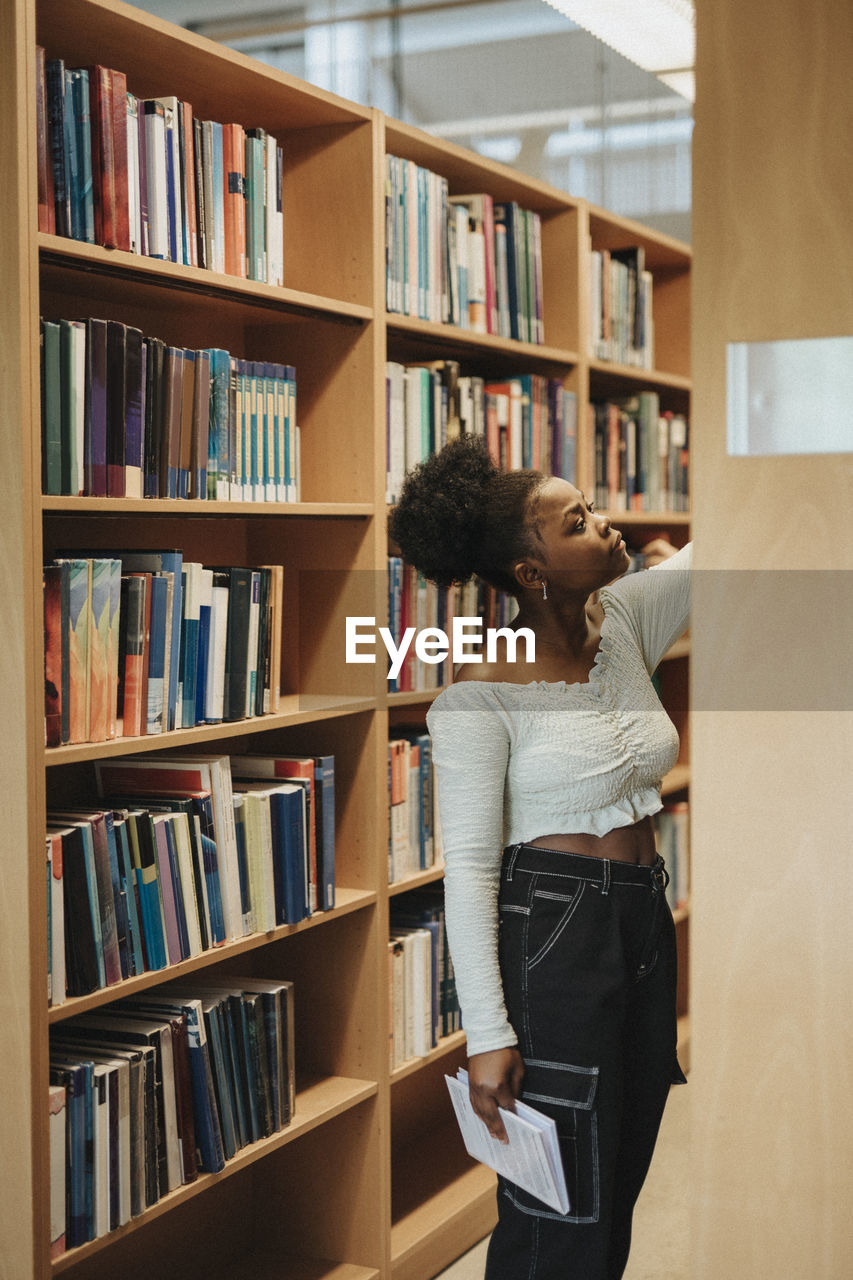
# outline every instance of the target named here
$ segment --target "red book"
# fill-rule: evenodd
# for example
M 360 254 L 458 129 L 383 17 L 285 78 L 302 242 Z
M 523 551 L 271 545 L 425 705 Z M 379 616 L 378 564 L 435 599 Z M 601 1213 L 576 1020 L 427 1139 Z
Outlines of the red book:
M 93 179 L 95 239 L 98 244 L 113 248 L 117 247 L 115 217 L 115 168 L 113 82 L 110 70 L 101 66 L 91 66 L 89 70 L 92 169 Z
M 127 101 L 127 80 L 124 72 L 111 70 L 107 73 L 111 82 L 113 167 L 113 219 L 114 247 L 130 252 L 128 164 Z
M 246 278 L 245 181 L 245 131 L 240 124 L 223 125 L 224 212 L 225 230 L 225 273 Z
M 45 49 L 37 46 L 36 53 L 37 62 L 36 73 L 37 103 L 37 160 L 38 182 L 38 228 L 40 232 L 55 233 L 54 181 L 52 159 L 49 152 L 47 117 L 47 102 L 45 56 Z
M 142 701 L 142 690 L 144 665 L 146 597 L 146 574 L 131 574 L 127 576 L 127 613 L 123 665 L 123 714 L 121 735 L 125 737 L 140 736 L 148 704 Z

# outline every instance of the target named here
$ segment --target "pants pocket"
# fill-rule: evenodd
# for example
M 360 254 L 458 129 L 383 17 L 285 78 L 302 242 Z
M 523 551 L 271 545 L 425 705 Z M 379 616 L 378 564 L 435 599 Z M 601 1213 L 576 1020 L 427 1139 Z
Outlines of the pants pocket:
M 578 880 L 569 891 L 552 889 L 541 884 L 543 878 L 537 876 L 531 897 L 531 913 L 530 918 L 527 969 L 531 970 L 543 961 L 566 931 L 581 901 L 586 885 L 586 881 Z
M 593 1223 L 598 1221 L 600 1209 L 600 1179 L 596 1099 L 598 1086 L 599 1068 L 551 1062 L 525 1058 L 525 1077 L 521 1099 L 555 1121 L 569 1199 L 569 1213 L 563 1216 L 512 1184 L 505 1184 L 504 1192 L 521 1212 L 564 1223 Z

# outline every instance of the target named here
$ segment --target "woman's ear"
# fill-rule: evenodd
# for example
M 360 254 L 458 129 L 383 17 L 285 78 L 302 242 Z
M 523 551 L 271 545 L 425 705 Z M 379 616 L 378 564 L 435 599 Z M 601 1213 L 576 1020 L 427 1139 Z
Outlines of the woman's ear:
M 535 565 L 529 561 L 525 560 L 516 563 L 514 567 L 514 575 L 516 580 L 523 589 L 528 590 L 541 587 L 542 577 L 541 570 Z

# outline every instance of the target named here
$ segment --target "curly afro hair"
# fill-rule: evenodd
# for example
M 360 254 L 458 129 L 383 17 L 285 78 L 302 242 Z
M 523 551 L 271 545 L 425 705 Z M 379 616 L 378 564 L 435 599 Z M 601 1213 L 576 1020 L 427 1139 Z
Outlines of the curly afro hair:
M 428 579 L 442 586 L 467 582 L 474 574 L 496 588 L 516 595 L 519 587 L 511 568 L 516 561 L 535 552 L 536 534 L 533 498 L 546 477 L 534 470 L 501 471 L 493 464 L 483 437 L 464 434 L 415 467 L 406 476 L 398 503 L 391 516 L 390 531 L 404 558 Z

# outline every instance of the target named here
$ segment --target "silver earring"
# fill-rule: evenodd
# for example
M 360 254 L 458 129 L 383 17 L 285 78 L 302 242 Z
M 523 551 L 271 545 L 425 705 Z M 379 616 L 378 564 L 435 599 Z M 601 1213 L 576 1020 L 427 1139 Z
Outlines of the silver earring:
M 547 583 L 543 578 L 542 582 L 543 596 L 543 601 L 547 601 Z

